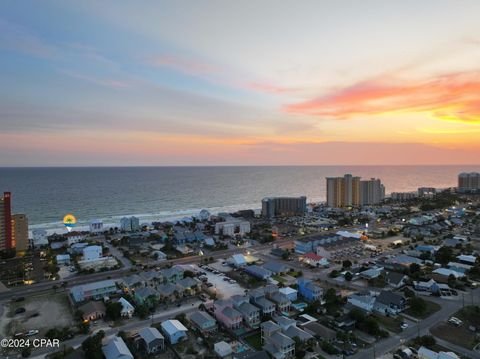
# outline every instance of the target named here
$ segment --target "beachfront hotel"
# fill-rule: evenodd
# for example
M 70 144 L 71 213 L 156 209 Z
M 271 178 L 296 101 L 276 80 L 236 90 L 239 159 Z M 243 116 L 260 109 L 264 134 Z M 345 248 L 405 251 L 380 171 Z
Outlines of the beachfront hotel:
M 340 208 L 352 206 L 371 205 L 380 203 L 385 198 L 385 188 L 379 179 L 372 178 L 369 180 L 361 180 L 361 178 L 350 174 L 346 174 L 342 177 L 326 177 L 327 197 L 327 206 L 335 208 Z
M 0 197 L 0 250 L 6 250 L 15 249 L 19 251 L 23 251 L 27 249 L 29 245 L 28 232 L 28 220 L 25 214 L 12 214 L 11 207 L 11 192 L 4 192 L 3 197 Z
M 262 200 L 262 216 L 271 218 L 278 216 L 303 216 L 306 212 L 306 196 L 302 196 L 300 197 L 267 197 Z

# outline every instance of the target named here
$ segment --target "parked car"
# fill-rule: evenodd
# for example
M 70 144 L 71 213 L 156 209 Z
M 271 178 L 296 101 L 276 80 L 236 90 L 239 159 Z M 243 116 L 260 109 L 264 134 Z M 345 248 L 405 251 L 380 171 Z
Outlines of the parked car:
M 14 313 L 16 314 L 20 314 L 25 312 L 26 311 L 25 308 L 21 307 L 19 308 L 17 308 Z
M 40 332 L 37 330 L 30 330 L 24 335 L 28 336 L 32 336 L 37 334 Z

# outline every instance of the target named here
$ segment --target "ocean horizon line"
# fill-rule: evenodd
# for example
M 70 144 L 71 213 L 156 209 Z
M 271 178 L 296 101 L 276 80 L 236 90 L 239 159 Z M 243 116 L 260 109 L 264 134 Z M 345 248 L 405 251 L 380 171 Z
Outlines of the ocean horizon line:
M 305 165 L 293 164 L 271 165 L 223 165 L 89 165 L 67 166 L 8 166 L 0 166 L 0 169 L 50 169 L 48 168 L 57 169 L 68 169 L 77 168 L 81 169 L 90 168 L 236 168 L 267 167 L 273 168 L 277 167 L 279 168 L 288 167 L 450 167 L 473 166 L 480 166 L 480 163 L 467 163 L 465 164 L 361 164 L 363 165 L 355 164 L 325 164 Z

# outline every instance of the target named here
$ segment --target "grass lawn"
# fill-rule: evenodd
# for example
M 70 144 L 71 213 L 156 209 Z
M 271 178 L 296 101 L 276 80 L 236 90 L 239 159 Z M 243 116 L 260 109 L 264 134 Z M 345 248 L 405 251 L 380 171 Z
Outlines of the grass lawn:
M 380 315 L 374 315 L 375 318 L 381 326 L 382 326 L 387 330 L 395 333 L 399 333 L 402 331 L 401 326 L 402 322 L 404 321 L 400 318 L 388 317 Z
M 250 336 L 244 338 L 247 343 L 253 348 L 256 350 L 262 350 L 261 335 L 260 333 L 257 333 Z
M 441 323 L 429 330 L 435 336 L 451 343 L 471 350 L 474 346 L 475 335 L 468 328 L 465 323 L 459 327 L 446 323 Z
M 273 279 L 281 283 L 285 283 L 286 281 L 286 279 L 280 276 L 276 275 L 275 275 L 271 277 L 273 278 Z
M 423 319 L 427 318 L 441 309 L 440 305 L 434 302 L 427 300 L 425 300 L 426 304 L 426 308 L 425 312 L 420 315 L 417 314 L 412 312 L 410 308 L 405 309 L 405 314 L 414 317 L 418 319 Z

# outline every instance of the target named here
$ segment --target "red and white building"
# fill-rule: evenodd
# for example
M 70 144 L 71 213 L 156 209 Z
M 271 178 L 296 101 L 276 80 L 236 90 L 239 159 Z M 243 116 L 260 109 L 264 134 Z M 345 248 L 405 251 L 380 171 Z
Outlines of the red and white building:
M 315 267 L 324 266 L 328 265 L 328 261 L 327 258 L 318 255 L 312 252 L 309 252 L 300 257 L 299 260 L 307 264 Z

